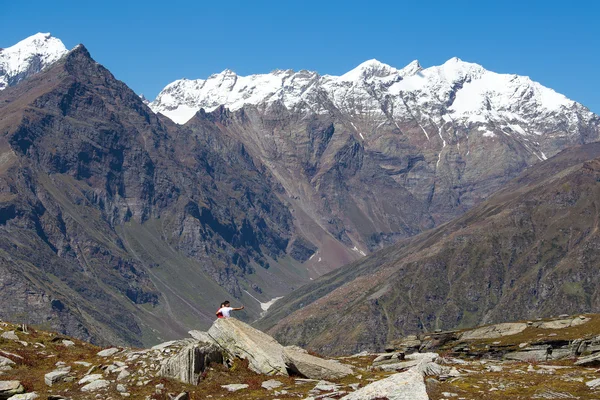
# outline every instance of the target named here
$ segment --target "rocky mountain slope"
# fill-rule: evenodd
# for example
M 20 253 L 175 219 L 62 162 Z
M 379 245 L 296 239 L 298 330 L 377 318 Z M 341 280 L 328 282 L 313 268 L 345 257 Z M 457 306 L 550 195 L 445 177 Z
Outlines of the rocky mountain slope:
M 92 58 L 81 44 L 47 69 L 0 93 L 0 312 L 0 317 L 40 324 L 96 343 L 135 344 L 155 343 L 193 328 L 209 326 L 221 301 L 229 298 L 247 306 L 240 318 L 255 319 L 263 310 L 263 304 L 308 280 L 308 274 L 296 259 L 307 249 L 302 235 L 293 229 L 293 216 L 281 198 L 283 190 L 262 166 L 254 162 L 242 143 L 222 133 L 214 122 L 205 119 L 181 128 L 165 118 L 155 116 L 137 95 Z
M 298 227 L 318 250 L 318 257 L 306 263 L 318 271 L 326 271 L 348 262 L 347 249 L 355 258 L 454 218 L 480 202 L 526 168 L 570 146 L 599 140 L 600 119 L 583 106 L 523 76 L 493 73 L 478 65 L 453 58 L 440 66 L 422 68 L 416 60 L 400 70 L 371 59 L 342 76 L 321 75 L 308 71 L 278 70 L 266 75 L 239 76 L 228 70 L 204 80 L 178 80 L 167 86 L 150 105 L 153 110 L 169 117 L 176 122 L 189 124 L 209 111 L 217 114 L 222 130 L 242 141 L 253 156 L 261 160 L 282 185 L 291 200 Z
M 235 319 L 216 320 L 208 332 L 190 331 L 192 337 L 163 343 L 147 349 L 113 347 L 102 349 L 85 342 L 27 326 L 0 322 L 0 398 L 9 400 L 122 398 L 187 400 L 225 397 L 230 399 L 301 398 L 308 400 L 327 399 L 363 400 L 392 399 L 431 400 L 454 398 L 478 399 L 597 398 L 600 388 L 599 315 L 564 316 L 557 319 L 516 322 L 480 327 L 476 329 L 402 338 L 385 353 L 363 353 L 330 359 L 315 356 L 296 346 L 283 347 L 271 337 Z
M 397 244 L 323 277 L 277 302 L 260 326 L 269 327 L 274 336 L 285 342 L 306 346 L 326 354 L 338 354 L 364 350 L 380 350 L 389 339 L 407 333 L 432 332 L 436 329 L 447 329 L 501 321 L 555 315 L 559 309 L 569 313 L 597 311 L 600 307 L 597 269 L 600 240 L 598 232 L 598 200 L 600 193 L 600 144 L 596 143 L 565 150 L 552 158 L 531 168 L 500 191 L 459 218 L 415 237 L 403 240 Z
M 53 37 L 48 33 L 39 33 L 21 41 L 13 46 L 6 48 L 0 50 L 0 90 L 6 89 L 7 87 L 15 85 L 21 81 L 39 72 L 61 58 L 67 51 L 66 46 L 58 39 Z

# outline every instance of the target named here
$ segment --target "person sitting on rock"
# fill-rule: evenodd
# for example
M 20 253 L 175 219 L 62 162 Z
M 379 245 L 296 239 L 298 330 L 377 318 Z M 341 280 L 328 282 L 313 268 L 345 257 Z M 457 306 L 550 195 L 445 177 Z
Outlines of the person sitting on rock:
M 228 301 L 224 301 L 226 302 L 221 303 L 221 307 L 217 310 L 216 315 L 219 318 L 228 318 L 231 316 L 230 313 L 232 311 L 236 311 L 243 310 L 244 306 L 242 305 L 241 307 L 237 308 L 230 307 L 230 302 Z

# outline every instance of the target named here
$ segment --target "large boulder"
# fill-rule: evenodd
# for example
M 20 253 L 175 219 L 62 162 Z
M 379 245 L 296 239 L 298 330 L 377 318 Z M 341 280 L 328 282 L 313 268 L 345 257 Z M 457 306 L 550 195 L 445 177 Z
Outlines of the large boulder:
M 301 375 L 311 379 L 337 379 L 352 374 L 352 370 L 350 366 L 334 361 L 313 356 L 303 351 L 299 351 L 290 346 L 284 348 L 284 360 L 289 369 Z
M 217 363 L 222 364 L 224 360 L 222 348 L 214 342 L 201 342 L 191 339 L 182 341 L 183 348 L 161 362 L 161 366 L 159 372 L 160 376 L 177 379 L 185 383 L 192 384 L 197 384 L 201 373 L 207 369 L 210 363 Z
M 423 376 L 417 369 L 410 369 L 408 371 L 392 375 L 387 378 L 374 382 L 342 398 L 344 400 L 366 400 L 377 399 L 400 400 L 429 400 L 424 381 Z
M 217 319 L 209 330 L 208 335 L 231 356 L 248 360 L 250 369 L 258 373 L 269 375 L 288 375 L 287 368 L 284 358 L 284 350 L 283 346 L 270 336 L 240 321 L 233 318 L 224 318 L 222 319 Z

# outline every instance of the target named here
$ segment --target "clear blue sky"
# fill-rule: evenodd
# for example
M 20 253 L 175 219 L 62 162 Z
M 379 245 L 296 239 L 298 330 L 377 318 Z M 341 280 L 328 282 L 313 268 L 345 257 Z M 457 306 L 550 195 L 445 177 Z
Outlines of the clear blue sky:
M 379 1 L 286 1 L 142 1 L 132 0 L 76 1 L 46 0 L 10 1 L 0 1 L 0 47 L 7 47 L 36 32 L 51 32 L 70 48 L 82 42 L 95 58 L 136 91 L 152 99 L 165 85 L 178 78 L 205 78 L 228 67 L 240 74 L 265 73 L 275 69 L 310 69 L 325 74 L 342 74 L 368 59 L 374 58 L 399 68 L 417 58 L 424 67 L 441 64 L 454 55 L 466 61 L 476 62 L 493 71 L 527 75 L 600 113 L 600 1 L 479 0 Z

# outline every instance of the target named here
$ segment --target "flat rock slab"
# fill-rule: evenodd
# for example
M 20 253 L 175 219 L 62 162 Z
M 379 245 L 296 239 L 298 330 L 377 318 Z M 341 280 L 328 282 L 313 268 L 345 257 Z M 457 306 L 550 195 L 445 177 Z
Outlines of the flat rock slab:
M 290 369 L 294 370 L 301 375 L 311 379 L 338 379 L 354 373 L 350 366 L 334 361 L 313 356 L 305 352 L 298 351 L 287 346 L 284 350 L 284 360 Z
M 98 356 L 103 357 L 108 357 L 113 355 L 119 352 L 120 350 L 117 348 L 110 348 L 101 351 L 97 353 Z
M 354 392 L 342 397 L 342 399 L 349 400 L 358 400 L 379 399 L 377 398 L 392 400 L 429 400 L 426 389 L 423 377 L 418 371 L 412 370 L 392 375 L 389 377 L 372 383 Z
M 527 328 L 527 323 L 502 323 L 500 324 L 492 325 L 483 327 L 470 331 L 464 332 L 460 339 L 464 340 L 487 339 L 499 338 L 505 336 L 509 336 L 517 334 L 523 331 Z
M 581 325 L 586 323 L 591 319 L 586 317 L 577 317 L 575 318 L 563 319 L 550 321 L 546 321 L 535 325 L 537 327 L 544 329 L 562 329 L 575 326 Z
M 249 387 L 249 385 L 247 384 L 229 384 L 227 385 L 221 385 L 221 387 L 226 389 L 230 392 L 234 392 L 236 391 L 245 389 Z
M 255 372 L 267 375 L 288 375 L 287 371 L 287 367 L 283 357 L 283 346 L 270 336 L 240 321 L 233 318 L 224 318 L 216 320 L 208 331 L 208 335 L 217 342 L 219 346 L 225 350 L 232 356 L 249 360 L 249 368 Z
M 24 388 L 19 381 L 12 380 L 10 381 L 0 381 L 0 399 L 6 399 L 16 394 L 24 393 Z
M 284 384 L 283 383 L 277 380 L 272 379 L 270 380 L 264 381 L 261 385 L 261 387 L 265 389 L 270 390 L 280 387 Z
M 45 374 L 44 378 L 46 385 L 51 386 L 56 383 L 61 381 L 69 374 L 70 370 L 57 370 L 49 373 Z
M 91 382 L 79 389 L 83 392 L 90 392 L 106 388 L 110 385 L 110 382 L 106 380 L 96 380 L 92 382 Z

